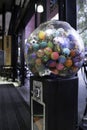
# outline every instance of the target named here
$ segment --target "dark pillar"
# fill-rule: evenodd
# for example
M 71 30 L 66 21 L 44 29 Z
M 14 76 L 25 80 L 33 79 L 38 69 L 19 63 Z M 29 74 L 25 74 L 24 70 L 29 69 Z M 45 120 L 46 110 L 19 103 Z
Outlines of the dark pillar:
M 66 3 L 66 0 L 58 0 L 58 4 L 59 14 L 59 20 L 64 21 L 66 21 L 66 5 L 65 7 Z
M 17 57 L 18 49 L 17 38 L 16 34 L 13 33 L 12 36 L 12 59 L 13 73 L 13 81 L 14 83 L 16 76 L 17 78 Z
M 75 26 L 77 26 L 76 21 L 77 20 L 76 13 L 76 0 L 71 1 L 69 0 L 58 0 L 59 12 L 59 20 L 60 20 L 68 22 L 74 29 L 78 28 Z
M 21 85 L 24 85 L 25 73 L 24 69 L 25 65 L 24 50 L 25 38 L 25 32 L 23 28 L 21 32 L 22 32 L 21 35 L 22 33 L 21 37 L 22 35 L 21 39 L 21 43 L 20 47 L 21 51 Z
M 12 60 L 13 74 L 13 81 L 15 81 L 15 79 L 17 76 L 17 56 L 18 50 L 18 46 L 17 42 L 18 44 L 17 39 L 17 34 L 15 32 L 15 24 L 17 16 L 17 9 L 15 6 L 12 11 L 12 16 L 11 21 L 12 19 L 11 23 L 12 22 L 11 32 L 12 38 Z
M 46 22 L 47 20 L 47 5 L 46 7 L 47 2 L 48 1 L 44 0 L 42 2 L 44 9 L 44 10 L 41 14 L 40 19 L 40 23 Z
M 4 48 L 4 40 L 5 28 L 5 5 L 3 3 L 3 7 L 2 11 L 3 9 L 2 18 L 2 51 Z
M 77 27 L 77 18 L 76 15 L 77 17 L 76 6 L 76 0 L 71 0 L 73 1 L 67 0 L 66 1 L 66 21 L 71 24 L 71 25 L 75 30 Z

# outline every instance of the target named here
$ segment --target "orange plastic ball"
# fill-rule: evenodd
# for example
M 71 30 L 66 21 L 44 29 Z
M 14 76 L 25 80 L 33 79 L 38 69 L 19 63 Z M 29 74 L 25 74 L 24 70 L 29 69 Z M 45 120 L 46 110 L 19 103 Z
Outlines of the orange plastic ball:
M 37 58 L 35 62 L 37 66 L 38 65 L 41 65 L 41 59 L 39 58 Z
M 47 55 L 51 55 L 52 51 L 53 50 L 49 47 L 47 47 L 44 49 L 44 53 Z
M 76 51 L 75 50 L 71 50 L 70 54 L 73 58 L 76 54 Z
M 71 67 L 73 63 L 71 59 L 67 59 L 65 63 L 66 68 L 67 67 Z

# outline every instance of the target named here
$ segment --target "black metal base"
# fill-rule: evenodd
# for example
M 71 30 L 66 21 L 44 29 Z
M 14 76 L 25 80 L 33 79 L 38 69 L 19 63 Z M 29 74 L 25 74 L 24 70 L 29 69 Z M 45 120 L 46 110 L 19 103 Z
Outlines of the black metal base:
M 42 100 L 44 101 L 42 101 L 45 105 L 45 130 L 75 130 L 77 125 L 78 119 L 78 78 L 76 75 L 75 77 L 64 79 L 59 78 L 53 79 L 49 77 L 31 77 L 30 80 L 30 85 L 31 91 L 33 94 L 31 92 L 31 99 L 33 96 L 34 93 L 35 95 L 35 92 L 33 92 L 33 83 L 34 81 L 38 81 L 38 82 L 42 83 Z M 38 110 L 39 110 L 36 105 L 36 109 L 37 113 L 39 113 Z M 36 102 L 38 102 L 38 100 L 36 97 Z M 38 95 L 37 92 L 36 90 L 36 96 Z M 32 127 L 31 125 L 31 130 L 32 130 L 33 125 Z M 38 87 L 37 83 L 36 86 Z

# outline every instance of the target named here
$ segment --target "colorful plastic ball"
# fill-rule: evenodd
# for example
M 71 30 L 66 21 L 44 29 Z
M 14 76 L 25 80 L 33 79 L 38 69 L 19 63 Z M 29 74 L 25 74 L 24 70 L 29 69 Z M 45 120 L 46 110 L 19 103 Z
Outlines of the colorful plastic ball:
M 66 48 L 64 48 L 63 51 L 64 55 L 69 55 L 70 53 L 70 49 Z
M 81 62 L 77 62 L 74 64 L 76 67 L 80 67 L 82 63 Z
M 43 64 L 44 63 L 45 63 L 49 60 L 49 56 L 45 55 L 42 57 Z
M 51 57 L 51 59 L 56 60 L 58 60 L 59 57 L 59 53 L 57 52 L 52 52 Z
M 40 42 L 39 46 L 40 44 L 40 48 L 44 48 L 47 47 L 47 42 L 43 41 L 41 42 Z
M 34 45 L 33 43 L 33 50 L 36 51 L 39 49 L 39 44 L 35 43 Z
M 71 59 L 67 59 L 65 63 L 66 68 L 67 67 L 71 67 L 73 63 Z
M 39 39 L 44 40 L 46 36 L 45 32 L 44 31 L 40 31 L 38 35 Z
M 50 29 L 48 29 L 45 31 L 46 35 L 46 39 L 48 40 L 52 40 L 53 36 L 53 31 L 50 27 Z
M 61 37 L 56 37 L 53 39 L 53 43 L 56 44 L 63 44 L 64 43 L 64 39 Z
M 39 49 L 36 54 L 37 54 L 37 57 L 43 57 L 44 55 L 44 51 L 41 49 Z
M 47 44 L 48 47 L 53 48 L 53 44 L 50 40 Z
M 62 37 L 64 37 L 66 34 L 64 29 L 63 28 L 59 28 L 56 32 L 56 35 Z
M 58 62 L 63 64 L 64 63 L 66 62 L 66 57 L 64 55 L 60 55 L 58 61 Z
M 47 62 L 47 66 L 50 67 L 56 67 L 56 61 L 52 60 L 50 60 Z
M 61 53 L 61 47 L 58 45 L 57 44 L 54 48 L 54 51 L 58 51 L 58 53 Z
M 71 51 L 71 49 L 75 49 L 76 47 L 76 46 L 75 42 L 70 41 L 69 47 L 68 47 Z
M 75 57 L 76 53 L 76 50 L 74 49 L 75 50 L 71 49 L 70 53 L 71 57 Z
M 70 41 L 76 41 L 76 38 L 71 34 L 70 34 L 66 37 L 68 37 Z
M 56 65 L 57 70 L 61 71 L 62 70 L 64 69 L 64 65 L 60 63 Z
M 32 53 L 31 56 L 32 59 L 36 59 L 36 53 Z
M 73 58 L 72 57 L 73 63 L 80 62 L 80 56 L 77 56 Z
M 52 51 L 53 50 L 49 47 L 47 47 L 44 49 L 44 53 L 47 55 L 51 55 Z
M 37 58 L 35 61 L 36 65 L 41 65 L 42 63 L 40 58 Z

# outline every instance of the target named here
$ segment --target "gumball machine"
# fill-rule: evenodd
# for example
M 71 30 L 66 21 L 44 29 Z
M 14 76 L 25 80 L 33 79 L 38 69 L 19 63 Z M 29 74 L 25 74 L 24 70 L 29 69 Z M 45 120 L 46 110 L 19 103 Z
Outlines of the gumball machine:
M 68 23 L 63 21 L 51 20 L 53 21 L 48 21 L 42 24 L 31 34 L 27 40 L 28 44 L 29 44 L 28 49 L 26 60 L 27 64 L 33 75 L 30 79 L 31 97 L 31 130 L 36 130 L 36 126 L 38 130 L 54 130 L 52 129 L 61 130 L 66 130 L 64 129 L 71 130 L 75 130 L 77 124 L 78 112 L 78 80 L 77 73 L 83 64 L 84 58 L 84 45 L 82 40 L 79 34 Z

